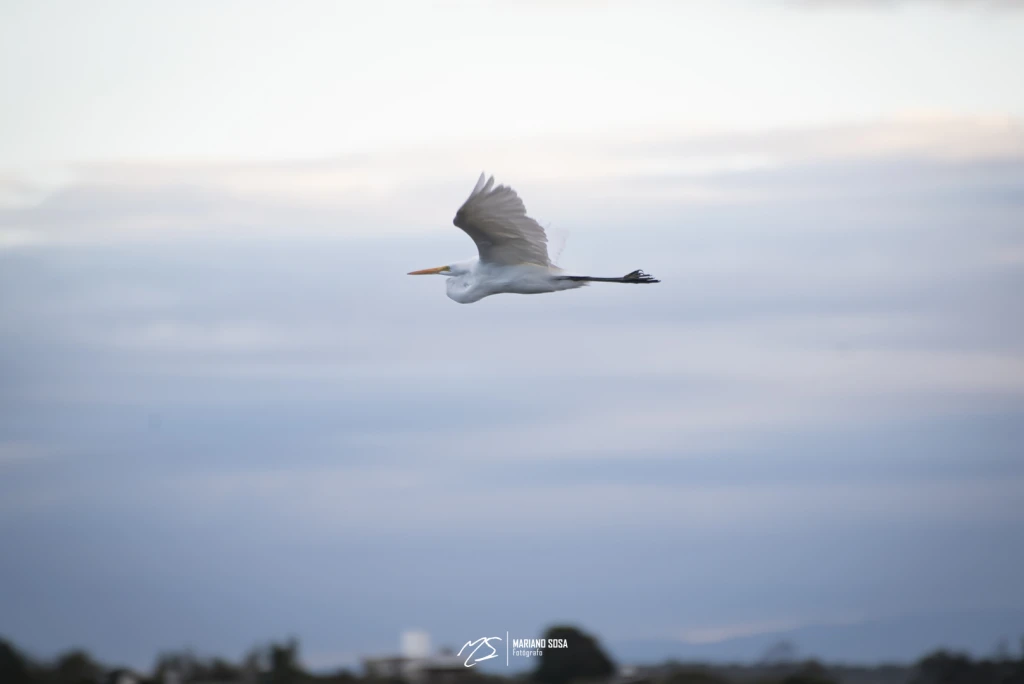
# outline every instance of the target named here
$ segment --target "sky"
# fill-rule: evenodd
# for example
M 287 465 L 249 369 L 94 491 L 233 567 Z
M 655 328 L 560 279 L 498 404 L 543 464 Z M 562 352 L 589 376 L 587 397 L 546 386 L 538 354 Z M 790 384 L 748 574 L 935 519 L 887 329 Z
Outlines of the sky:
M 397 650 L 401 632 L 417 628 L 453 648 L 489 633 L 536 637 L 550 624 L 575 623 L 597 636 L 620 662 L 677 655 L 752 659 L 783 636 L 811 655 L 855 661 L 911 660 L 940 644 L 985 653 L 1024 634 L 1024 602 L 1017 570 L 1024 562 L 1024 318 L 1024 89 L 1021 3 L 932 1 L 388 3 L 310 2 L 20 2 L 0 1 L 0 581 L 0 634 L 43 658 L 79 646 L 101 659 L 148 668 L 160 650 L 188 647 L 236 658 L 257 642 L 297 635 L 308 667 L 357 666 L 363 656 Z M 467 307 L 448 300 L 440 278 L 406 278 L 406 272 L 473 257 L 473 245 L 450 221 L 483 170 L 515 188 L 549 235 L 560 266 L 601 276 L 642 268 L 663 281 L 649 288 L 598 286 L 544 296 L 493 296 Z

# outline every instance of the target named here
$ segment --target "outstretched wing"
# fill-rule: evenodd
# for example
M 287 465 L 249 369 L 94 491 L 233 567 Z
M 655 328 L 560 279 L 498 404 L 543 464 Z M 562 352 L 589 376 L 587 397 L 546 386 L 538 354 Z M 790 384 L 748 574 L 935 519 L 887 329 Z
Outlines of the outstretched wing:
M 454 217 L 454 225 L 466 232 L 477 245 L 481 261 L 505 264 L 533 263 L 545 266 L 550 265 L 547 248 L 547 239 L 544 229 L 535 221 L 527 216 L 524 204 L 512 188 L 502 185 L 494 186 L 494 177 L 486 178 L 482 173 L 473 191 Z

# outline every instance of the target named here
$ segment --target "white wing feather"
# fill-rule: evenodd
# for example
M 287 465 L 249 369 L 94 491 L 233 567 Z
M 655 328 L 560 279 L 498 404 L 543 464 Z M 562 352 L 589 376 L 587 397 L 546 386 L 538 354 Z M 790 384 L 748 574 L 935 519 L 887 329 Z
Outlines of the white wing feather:
M 545 231 L 536 221 L 527 216 L 524 204 L 512 188 L 501 185 L 494 187 L 494 177 L 486 179 L 482 173 L 473 191 L 454 217 L 454 225 L 466 232 L 477 245 L 481 261 L 510 265 L 524 263 L 532 263 L 546 266 L 550 265 Z

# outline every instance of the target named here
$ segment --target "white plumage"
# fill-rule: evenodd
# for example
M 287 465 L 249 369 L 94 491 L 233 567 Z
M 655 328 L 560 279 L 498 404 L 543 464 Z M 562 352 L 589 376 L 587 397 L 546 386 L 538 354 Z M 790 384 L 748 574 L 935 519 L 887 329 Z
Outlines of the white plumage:
M 434 268 L 414 271 L 409 275 L 438 274 L 448 276 L 447 295 L 458 303 L 471 303 L 490 295 L 501 293 L 536 294 L 581 287 L 590 282 L 651 283 L 660 282 L 638 270 L 620 278 L 601 278 L 568 274 L 550 262 L 547 247 L 547 237 L 543 228 L 527 215 L 524 203 L 512 188 L 502 185 L 494 186 L 494 177 L 487 178 L 482 173 L 476 185 L 456 214 L 454 224 L 468 234 L 478 246 L 479 258 Z

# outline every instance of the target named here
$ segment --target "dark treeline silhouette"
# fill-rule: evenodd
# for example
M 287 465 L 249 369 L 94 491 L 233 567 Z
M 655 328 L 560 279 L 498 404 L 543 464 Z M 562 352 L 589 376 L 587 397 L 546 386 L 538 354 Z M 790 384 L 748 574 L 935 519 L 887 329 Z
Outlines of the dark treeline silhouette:
M 544 636 L 545 640 L 560 639 L 567 643 L 567 648 L 545 649 L 532 678 L 541 684 L 569 684 L 578 681 L 606 680 L 615 674 L 615 665 L 602 648 L 595 638 L 571 626 L 561 626 L 548 629 Z
M 596 639 L 574 627 L 562 626 L 548 629 L 544 639 L 564 639 L 569 646 L 563 649 L 545 649 L 533 672 L 506 677 L 482 674 L 479 669 L 457 668 L 420 678 L 375 678 L 343 669 L 328 674 L 307 672 L 300 663 L 298 642 L 272 643 L 252 649 L 239 663 L 218 657 L 202 657 L 189 650 L 160 653 L 150 673 L 102 664 L 82 650 L 71 650 L 49 661 L 32 658 L 9 641 L 0 638 L 0 684 L 499 684 L 503 682 L 554 684 L 1024 684 L 1024 640 L 1019 657 L 1011 654 L 1006 646 L 998 649 L 996 654 L 985 659 L 939 649 L 913 664 L 872 667 L 831 666 L 812 660 L 796 661 L 794 646 L 787 644 L 786 658 L 767 657 L 757 664 L 727 665 L 669 662 L 651 667 L 618 668 Z
M 48 662 L 31 658 L 8 641 L 0 639 L 0 684 L 353 684 L 363 679 L 346 670 L 328 674 L 314 674 L 303 670 L 298 659 L 298 643 L 294 639 L 282 644 L 275 643 L 252 649 L 239 664 L 220 657 L 202 657 L 189 650 L 160 653 L 151 672 L 147 673 L 128 668 L 100 664 L 83 651 L 73 650 Z

